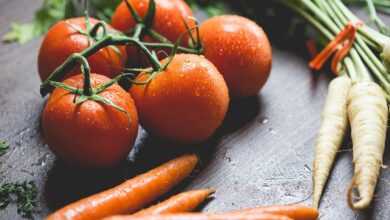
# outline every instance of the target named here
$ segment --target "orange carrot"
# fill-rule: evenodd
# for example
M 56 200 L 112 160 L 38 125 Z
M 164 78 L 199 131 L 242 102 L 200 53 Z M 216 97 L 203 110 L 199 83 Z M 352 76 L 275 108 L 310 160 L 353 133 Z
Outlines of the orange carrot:
M 297 205 L 283 205 L 279 206 L 272 206 L 258 207 L 245 209 L 237 210 L 228 213 L 237 213 L 250 214 L 267 213 L 281 215 L 285 215 L 295 220 L 314 220 L 318 218 L 318 210 L 314 208 L 305 206 Z
M 103 219 L 104 220 L 294 220 L 286 216 L 281 215 L 277 215 L 265 213 L 257 214 L 212 214 L 196 213 L 191 214 L 174 214 L 160 215 L 138 216 L 127 215 L 121 216 L 114 216 Z
M 141 209 L 182 181 L 186 177 L 189 175 L 196 165 L 198 160 L 197 156 L 193 154 L 179 157 L 136 177 L 129 180 L 113 188 L 88 197 L 66 206 L 49 216 L 46 220 L 64 220 L 68 219 L 77 220 L 98 219 L 109 216 L 118 214 L 133 213 Z
M 181 193 L 174 196 L 162 202 L 133 214 L 133 216 L 155 215 L 160 214 L 179 213 L 188 212 L 193 210 L 197 207 L 211 194 L 216 191 L 212 189 L 202 189 L 200 190 L 195 190 Z

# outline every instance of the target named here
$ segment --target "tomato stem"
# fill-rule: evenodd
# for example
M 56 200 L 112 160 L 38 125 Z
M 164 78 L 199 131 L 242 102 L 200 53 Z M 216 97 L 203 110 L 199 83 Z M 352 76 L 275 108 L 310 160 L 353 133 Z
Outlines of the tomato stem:
M 77 62 L 77 58 L 73 55 L 67 58 L 64 63 L 63 63 L 55 69 L 53 73 L 41 84 L 40 92 L 42 96 L 44 96 L 51 92 L 54 88 L 54 87 L 50 85 L 49 81 L 59 81 L 63 78 L 65 74 L 69 72 L 76 66 Z M 86 49 L 80 53 L 78 54 L 83 57 L 88 57 L 94 54 L 101 49 L 111 44 L 112 39 L 112 35 L 108 35 L 102 39 Z
M 86 58 L 77 53 L 73 55 L 74 59 L 75 59 L 79 62 L 81 66 L 81 70 L 84 78 L 83 93 L 85 96 L 89 96 L 93 94 L 92 89 L 90 77 L 90 69 L 89 64 Z
M 101 29 L 103 30 L 103 36 L 106 36 L 107 34 L 107 29 L 106 25 L 103 21 L 99 21 L 101 22 L 96 23 L 91 29 L 89 32 L 89 34 L 92 38 L 96 39 L 96 37 L 100 28 Z
M 134 8 L 132 7 L 131 2 L 130 2 L 126 0 L 122 0 L 124 1 L 132 16 L 136 22 L 137 23 L 142 23 L 143 21 L 143 20 L 138 14 Z
M 57 67 L 41 85 L 40 90 L 41 95 L 45 96 L 53 90 L 56 86 L 63 87 L 63 86 L 51 82 L 59 82 L 64 78 L 65 74 L 71 71 L 80 62 L 84 77 L 84 85 L 83 94 L 86 96 L 90 96 L 94 93 L 90 83 L 90 68 L 88 64 L 87 58 L 104 48 L 109 46 L 126 45 L 133 45 L 140 49 L 150 61 L 152 69 L 151 73 L 157 73 L 166 68 L 166 65 L 162 66 L 155 52 L 148 49 L 151 48 L 168 48 L 172 50 L 171 56 L 173 57 L 177 51 L 200 54 L 203 49 L 199 45 L 195 48 L 182 47 L 178 45 L 179 41 L 174 44 L 151 28 L 154 19 L 155 8 L 155 4 L 154 0 L 150 0 L 148 13 L 145 19 L 142 19 L 131 5 L 129 1 L 124 0 L 129 10 L 137 24 L 132 32 L 132 36 L 127 36 L 121 33 L 110 33 L 107 28 L 106 24 L 103 22 L 98 22 L 92 28 L 89 16 L 87 11 L 85 12 L 86 32 L 80 32 L 88 37 L 92 42 L 89 47 L 78 53 L 76 53 L 68 57 L 61 65 Z M 143 34 L 147 34 L 161 42 L 162 43 L 152 43 L 142 42 Z M 102 35 L 98 33 L 101 28 L 103 32 Z M 178 38 L 181 39 L 185 32 Z M 188 31 L 192 31 L 192 29 L 188 29 Z M 113 79 L 117 81 L 120 79 Z
M 146 31 L 149 36 L 153 38 L 153 39 L 163 43 L 172 43 L 172 42 L 154 30 L 152 29 L 150 29 Z
M 141 23 L 140 23 L 136 25 L 134 29 L 134 34 L 133 32 L 132 38 L 136 39 L 140 39 L 141 34 L 143 29 L 144 29 L 144 25 Z
M 63 78 L 66 73 L 71 71 L 75 66 L 77 64 L 77 60 L 79 56 L 86 58 L 94 54 L 101 49 L 107 46 L 112 45 L 122 45 L 133 44 L 142 50 L 141 51 L 150 59 L 152 66 L 155 71 L 159 71 L 161 69 L 161 65 L 157 57 L 152 55 L 148 48 L 139 40 L 132 37 L 128 37 L 123 35 L 119 35 L 115 36 L 110 33 L 103 38 L 80 53 L 71 56 L 66 59 L 65 62 L 55 69 L 53 73 L 42 83 L 40 92 L 42 96 L 46 95 L 54 89 L 54 87 L 50 85 L 49 81 L 59 81 Z
M 147 12 L 145 17 L 144 18 L 142 23 L 143 23 L 146 29 L 151 29 L 152 25 L 153 27 L 154 20 L 156 9 L 156 5 L 155 0 L 150 0 L 149 3 Z
M 156 43 L 142 42 L 143 44 L 149 48 L 156 48 L 171 49 L 175 47 L 173 44 L 167 43 Z M 180 46 L 177 49 L 182 52 L 188 53 L 192 53 L 197 54 L 200 52 L 196 49 L 188 48 Z

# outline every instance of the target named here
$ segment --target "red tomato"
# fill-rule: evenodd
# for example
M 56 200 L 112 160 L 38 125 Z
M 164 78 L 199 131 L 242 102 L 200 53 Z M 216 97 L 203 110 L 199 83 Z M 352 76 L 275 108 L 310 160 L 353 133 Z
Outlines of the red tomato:
M 176 42 L 180 35 L 186 32 L 187 30 L 184 24 L 185 20 L 191 28 L 194 26 L 194 21 L 188 18 L 193 16 L 191 9 L 183 0 L 155 0 L 156 4 L 156 12 L 152 28 L 157 32 L 172 42 Z M 136 23 L 128 9 L 126 3 L 122 2 L 115 11 L 112 17 L 112 26 L 117 29 L 125 33 L 135 27 Z M 135 65 L 139 64 L 146 65 L 147 63 L 141 52 L 132 46 L 130 46 L 127 51 L 130 59 L 131 64 Z M 148 8 L 149 0 L 128 0 L 141 17 L 145 16 Z M 182 38 L 183 45 L 187 45 L 188 39 L 188 35 Z M 153 40 L 149 37 L 145 37 L 144 41 L 153 42 Z
M 42 126 L 44 135 L 47 142 L 52 151 L 60 158 L 68 163 L 86 167 L 108 167 L 116 164 L 125 159 L 132 147 L 137 135 L 138 129 L 138 118 L 136 108 L 130 94 L 124 90 L 119 85 L 115 84 L 98 95 L 108 99 L 120 107 L 128 112 L 128 115 L 110 106 L 97 102 L 89 100 L 77 105 L 74 103 L 75 95 L 68 92 L 60 88 L 56 88 L 50 96 L 46 105 L 43 111 L 42 120 Z M 83 87 L 83 75 L 76 75 L 65 80 L 64 83 L 71 86 L 81 88 Z M 110 79 L 102 75 L 91 74 L 91 83 L 94 88 Z
M 252 21 L 243 17 L 232 15 L 225 15 L 211 18 L 201 24 L 200 29 L 201 40 L 204 48 L 204 56 L 208 59 L 215 65 L 224 77 L 227 83 L 231 95 L 237 97 L 253 96 L 258 93 L 268 79 L 270 73 L 272 61 L 272 49 L 268 39 L 262 28 Z
M 50 28 L 44 39 L 39 52 L 38 61 L 38 69 L 41 79 L 44 80 L 73 53 L 80 52 L 89 47 L 89 41 L 87 36 L 80 34 L 78 30 L 86 30 L 85 19 L 84 17 L 78 17 L 60 21 Z M 101 74 L 105 75 L 111 78 L 114 77 L 120 73 L 126 63 L 127 58 L 127 54 L 124 46 L 119 46 L 117 51 L 111 47 L 107 47 L 100 50 L 96 53 L 88 58 L 89 63 L 92 71 Z M 67 76 L 75 75 L 81 72 L 79 67 L 74 69 Z M 98 20 L 90 18 L 92 25 L 98 23 Z M 109 26 L 110 31 L 114 30 Z
M 180 54 L 175 56 L 173 60 L 165 71 L 159 73 L 147 86 L 137 85 L 133 86 L 130 90 L 139 111 L 141 123 L 146 130 L 158 136 L 182 143 L 194 143 L 203 141 L 210 137 L 221 124 L 224 118 L 228 108 L 229 98 L 227 87 L 223 78 L 214 65 L 202 56 L 190 54 Z M 145 74 L 137 76 L 137 80 L 143 81 L 149 76 Z M 161 62 L 166 62 L 166 59 Z

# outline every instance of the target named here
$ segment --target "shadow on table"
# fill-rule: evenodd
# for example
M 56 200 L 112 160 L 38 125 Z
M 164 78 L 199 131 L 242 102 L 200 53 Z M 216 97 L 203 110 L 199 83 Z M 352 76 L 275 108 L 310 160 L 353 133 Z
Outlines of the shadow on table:
M 244 126 L 259 114 L 260 110 L 261 97 L 256 96 L 244 99 L 232 101 L 228 112 L 224 122 L 212 138 L 203 143 L 187 146 L 180 146 L 176 144 L 151 135 L 143 130 L 141 130 L 136 144 L 129 156 L 128 160 L 123 162 L 115 168 L 94 170 L 85 170 L 78 168 L 72 168 L 57 160 L 49 172 L 45 186 L 44 198 L 49 209 L 53 211 L 69 203 L 84 197 L 117 185 L 127 179 L 151 169 L 162 163 L 185 153 L 197 153 L 200 157 L 200 161 L 198 166 L 193 174 L 163 198 L 183 190 L 188 185 L 201 169 L 205 169 L 209 165 L 209 161 L 215 158 L 216 151 L 220 141 L 224 136 L 234 132 L 238 129 Z

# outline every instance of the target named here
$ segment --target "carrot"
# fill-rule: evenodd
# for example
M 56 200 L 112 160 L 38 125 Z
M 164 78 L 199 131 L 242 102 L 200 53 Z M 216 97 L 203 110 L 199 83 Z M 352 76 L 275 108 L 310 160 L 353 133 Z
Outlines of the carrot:
M 342 143 L 343 138 L 347 129 L 347 99 L 352 83 L 349 77 L 342 75 L 329 82 L 328 94 L 322 114 L 322 120 L 316 142 L 315 152 L 315 156 L 313 164 L 313 206 L 317 208 L 319 206 L 319 202 L 337 153 Z
M 191 173 L 197 163 L 198 159 L 196 155 L 192 154 L 179 157 L 136 177 L 129 180 L 113 188 L 88 197 L 66 206 L 49 216 L 47 220 L 69 219 L 76 220 L 98 219 L 117 214 L 133 213 L 138 210 L 139 210 L 169 190 L 180 182 Z
M 257 214 L 213 214 L 195 213 L 193 214 L 174 214 L 160 215 L 138 216 L 127 215 L 121 216 L 114 216 L 106 218 L 102 220 L 294 220 L 286 216 L 281 215 L 277 215 L 265 213 Z
M 202 189 L 200 190 L 195 190 L 182 193 L 176 195 L 160 203 L 140 211 L 132 215 L 135 215 L 133 216 L 154 215 L 160 214 L 177 213 L 186 212 L 194 210 L 197 207 L 211 194 L 216 191 L 212 189 Z
M 318 218 L 318 210 L 315 208 L 299 205 L 281 205 L 279 206 L 269 206 L 250 208 L 232 211 L 227 213 L 242 214 L 259 214 L 264 213 L 280 215 L 284 215 L 289 217 L 295 220 L 314 220 Z
M 376 185 L 381 168 L 384 151 L 388 117 L 388 108 L 385 95 L 382 89 L 375 82 L 360 82 L 353 85 L 350 91 L 348 103 L 348 115 L 351 125 L 351 133 L 353 145 L 354 176 L 348 194 L 348 202 L 351 208 L 356 209 L 362 209 L 367 208 L 372 201 Z M 353 200 L 353 191 L 356 191 L 359 197 L 356 202 Z

